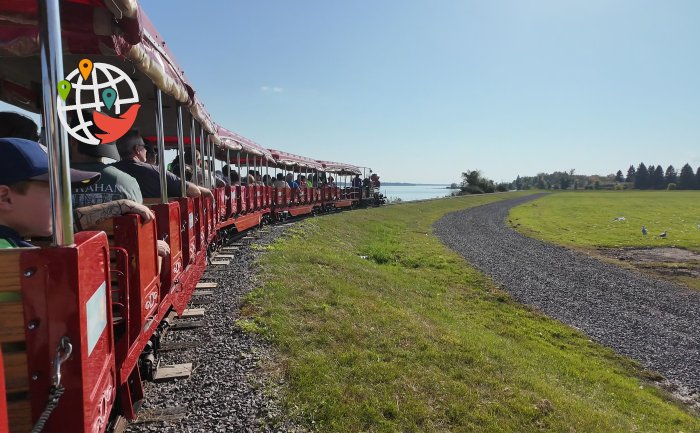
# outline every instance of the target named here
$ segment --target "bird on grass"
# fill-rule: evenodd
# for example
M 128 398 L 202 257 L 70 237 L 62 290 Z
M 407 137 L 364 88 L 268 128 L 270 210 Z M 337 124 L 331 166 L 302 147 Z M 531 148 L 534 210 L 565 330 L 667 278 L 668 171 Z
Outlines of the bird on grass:
M 661 238 L 666 238 L 667 236 L 667 231 L 666 231 L 662 232 L 662 233 L 658 235 Z
M 647 230 L 645 226 L 643 224 L 641 231 L 644 236 L 648 235 L 647 234 Z

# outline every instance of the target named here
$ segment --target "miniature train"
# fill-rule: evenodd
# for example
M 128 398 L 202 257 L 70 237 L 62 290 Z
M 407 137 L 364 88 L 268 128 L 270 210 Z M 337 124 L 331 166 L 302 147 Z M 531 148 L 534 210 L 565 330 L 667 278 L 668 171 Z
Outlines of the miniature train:
M 349 176 L 366 175 L 365 170 L 355 165 L 316 160 L 263 147 L 214 123 L 169 50 L 135 0 L 18 0 L 0 5 L 0 99 L 25 110 L 41 112 L 53 171 L 51 187 L 54 199 L 54 239 L 45 247 L 0 250 L 0 331 L 0 432 L 104 432 L 115 415 L 133 419 L 143 399 L 142 376 L 151 376 L 160 337 L 172 312 L 183 313 L 205 268 L 208 254 L 245 230 L 288 218 L 381 203 L 381 199 L 372 190 L 347 181 Z M 176 149 L 181 168 L 180 177 L 184 179 L 184 157 L 188 152 L 196 162 L 195 149 L 201 154 L 201 166 L 194 165 L 193 181 L 212 190 L 213 197 L 169 197 L 163 181 L 160 200 L 146 200 L 157 219 L 144 223 L 138 215 L 127 214 L 104 221 L 98 230 L 75 232 L 66 217 L 70 212 L 70 185 L 61 164 L 67 165 L 66 136 L 58 125 L 57 85 L 63 74 L 63 64 L 70 68 L 85 58 L 126 69 L 140 96 L 140 112 L 133 126 L 158 145 L 161 170 L 165 170 L 164 149 Z M 213 171 L 217 161 L 235 167 L 239 173 L 281 171 L 318 176 L 315 184 L 294 189 L 258 184 L 216 186 Z M 156 240 L 167 241 L 171 253 L 159 263 Z M 318 181 L 323 173 L 346 181 L 324 184 Z

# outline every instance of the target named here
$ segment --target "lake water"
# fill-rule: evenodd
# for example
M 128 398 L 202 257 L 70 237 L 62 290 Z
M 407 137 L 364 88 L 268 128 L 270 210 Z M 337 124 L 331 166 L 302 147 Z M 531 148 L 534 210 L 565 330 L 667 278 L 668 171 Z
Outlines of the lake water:
M 381 186 L 381 193 L 391 200 L 399 198 L 403 201 L 410 201 L 419 200 L 449 196 L 452 192 L 457 190 L 446 189 L 447 185 L 416 185 L 414 186 Z

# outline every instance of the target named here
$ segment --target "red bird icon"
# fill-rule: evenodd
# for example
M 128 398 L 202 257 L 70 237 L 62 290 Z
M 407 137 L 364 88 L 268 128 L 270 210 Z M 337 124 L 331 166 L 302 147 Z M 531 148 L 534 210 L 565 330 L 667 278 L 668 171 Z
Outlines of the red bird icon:
M 106 132 L 103 134 L 95 134 L 101 141 L 101 143 L 110 143 L 115 142 L 129 131 L 135 121 L 140 105 L 141 104 L 134 104 L 123 114 L 117 118 L 113 118 L 103 113 L 97 111 L 93 112 L 93 121 L 97 127 Z

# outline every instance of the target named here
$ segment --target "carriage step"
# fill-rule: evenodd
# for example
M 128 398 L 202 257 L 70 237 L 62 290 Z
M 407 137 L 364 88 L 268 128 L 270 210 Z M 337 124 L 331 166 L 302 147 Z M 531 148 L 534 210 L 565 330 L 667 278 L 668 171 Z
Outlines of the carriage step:
M 205 296 L 212 295 L 214 292 L 211 290 L 197 290 L 192 293 L 193 296 Z
M 209 263 L 211 263 L 211 265 L 218 265 L 222 266 L 228 265 L 230 264 L 230 260 L 213 260 Z
M 194 329 L 204 327 L 205 325 L 204 321 L 200 320 L 189 320 L 185 321 L 179 321 L 171 325 L 169 329 L 172 331 L 186 330 L 190 329 Z
M 191 375 L 192 371 L 192 363 L 185 363 L 182 364 L 159 366 L 154 376 L 154 382 L 159 382 L 170 381 L 170 380 L 187 378 Z
M 198 343 L 194 342 L 169 342 L 161 344 L 159 348 L 159 352 L 168 352 L 172 351 L 183 350 L 198 347 Z
M 205 309 L 203 308 L 193 308 L 191 309 L 185 309 L 180 317 L 181 318 L 186 318 L 203 317 L 205 313 Z
M 198 282 L 195 288 L 198 289 L 206 289 L 217 288 L 218 284 L 217 282 Z
M 239 247 L 235 246 L 230 246 L 228 247 L 221 247 L 222 251 L 232 252 L 230 251 L 238 251 L 239 249 Z
M 218 254 L 213 258 L 216 259 L 232 259 L 236 257 L 235 255 L 225 254 Z
M 187 406 L 177 406 L 179 407 L 146 409 L 140 411 L 136 419 L 132 421 L 135 424 L 157 422 L 177 422 L 182 420 L 187 414 Z
M 190 301 L 189 305 L 196 307 L 198 306 L 210 304 L 214 302 L 212 299 L 208 298 L 205 298 L 201 299 L 194 299 Z

